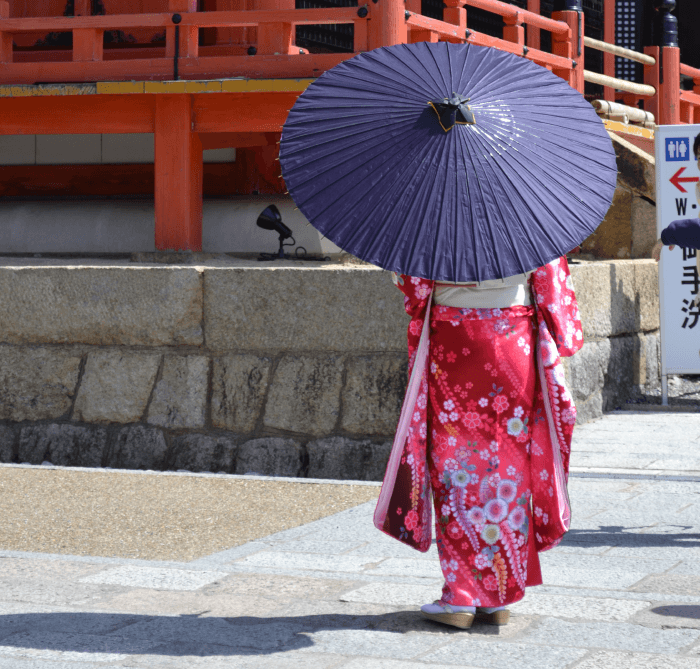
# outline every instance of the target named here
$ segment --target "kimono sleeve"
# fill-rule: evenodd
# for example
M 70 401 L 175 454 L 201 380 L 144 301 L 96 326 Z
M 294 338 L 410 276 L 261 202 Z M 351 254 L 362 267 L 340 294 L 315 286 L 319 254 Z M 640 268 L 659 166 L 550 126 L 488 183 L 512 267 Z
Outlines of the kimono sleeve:
M 404 304 L 406 312 L 413 318 L 420 316 L 425 308 L 433 286 L 434 281 L 401 274 L 392 273 L 392 278 L 394 283 L 404 294 Z
M 560 356 L 568 357 L 580 350 L 583 345 L 582 327 L 579 310 L 567 261 L 565 257 L 561 257 L 544 266 L 539 268 L 531 275 L 530 285 L 537 308 L 543 317 L 547 327 L 556 345 Z

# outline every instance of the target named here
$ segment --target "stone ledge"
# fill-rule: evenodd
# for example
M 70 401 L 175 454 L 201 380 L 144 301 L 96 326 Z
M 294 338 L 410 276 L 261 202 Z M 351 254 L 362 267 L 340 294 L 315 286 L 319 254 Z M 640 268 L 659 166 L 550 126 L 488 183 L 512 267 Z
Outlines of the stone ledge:
M 108 265 L 31 264 L 31 258 L 25 264 L 0 263 L 0 344 L 76 344 L 130 346 L 199 346 L 218 354 L 246 352 L 264 357 L 284 352 L 373 353 L 405 352 L 407 319 L 402 298 L 390 280 L 388 273 L 371 266 L 330 263 L 316 267 L 286 262 L 264 267 L 248 260 L 208 261 L 196 266 L 134 266 L 127 263 Z M 571 268 L 583 318 L 585 337 L 606 337 L 658 328 L 657 266 L 652 260 L 613 260 L 572 263 Z
M 100 345 L 199 345 L 203 343 L 202 322 L 202 293 L 200 275 L 196 269 L 184 268 L 93 267 L 89 266 L 21 267 L 1 265 L 0 273 L 0 343 L 22 344 L 77 343 Z

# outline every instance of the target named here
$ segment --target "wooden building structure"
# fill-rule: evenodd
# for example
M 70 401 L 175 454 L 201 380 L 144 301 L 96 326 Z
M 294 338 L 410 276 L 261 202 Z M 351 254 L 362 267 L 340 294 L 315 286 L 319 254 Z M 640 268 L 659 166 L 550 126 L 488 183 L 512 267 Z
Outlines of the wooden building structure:
M 116 195 L 155 194 L 155 248 L 162 250 L 201 250 L 202 196 L 241 193 L 284 193 L 277 158 L 277 143 L 289 108 L 312 79 L 356 53 L 383 46 L 422 41 L 470 42 L 511 52 L 545 66 L 583 93 L 594 85 L 598 98 L 650 111 L 658 124 L 700 122 L 700 70 L 681 64 L 673 0 L 656 0 L 655 43 L 639 52 L 615 47 L 615 0 L 598 0 L 598 39 L 586 34 L 584 5 L 578 0 L 445 0 L 445 4 L 419 0 L 0 0 L 0 135 L 95 133 L 154 133 L 154 165 L 100 165 L 0 167 L 0 196 L 24 195 L 39 190 L 85 195 Z M 630 59 L 643 67 L 643 83 L 615 78 L 615 57 Z M 203 149 L 236 147 L 236 163 L 203 163 Z M 471 12 L 495 17 L 497 29 L 475 30 Z M 681 76 L 693 81 L 694 90 L 682 90 Z M 585 64 L 596 57 L 601 66 L 588 70 Z M 326 42 L 314 36 L 325 30 Z

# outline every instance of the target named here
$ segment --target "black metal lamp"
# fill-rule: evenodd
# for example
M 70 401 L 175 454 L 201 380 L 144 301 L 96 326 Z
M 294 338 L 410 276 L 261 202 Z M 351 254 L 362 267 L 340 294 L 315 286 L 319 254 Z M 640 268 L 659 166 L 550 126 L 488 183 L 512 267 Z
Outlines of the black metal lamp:
M 296 242 L 289 227 L 283 223 L 281 215 L 278 208 L 274 205 L 268 205 L 259 216 L 257 220 L 257 226 L 264 229 L 277 232 L 279 236 L 279 248 L 277 253 L 261 253 L 258 258 L 259 261 L 265 261 L 278 259 L 309 260 L 323 261 L 330 260 L 328 257 L 308 254 L 305 248 L 300 246 L 296 248 L 295 255 L 291 255 L 284 253 L 284 246 L 294 246 Z M 292 239 L 291 245 L 283 243 L 288 239 Z
M 261 253 L 258 260 L 273 260 L 279 258 L 283 259 L 289 257 L 283 250 L 285 240 L 292 238 L 292 244 L 285 244 L 288 246 L 292 246 L 296 243 L 292 235 L 291 229 L 282 222 L 282 218 L 278 208 L 274 205 L 269 205 L 259 216 L 257 220 L 257 226 L 264 229 L 277 232 L 279 236 L 279 248 L 278 253 L 274 254 L 268 253 Z

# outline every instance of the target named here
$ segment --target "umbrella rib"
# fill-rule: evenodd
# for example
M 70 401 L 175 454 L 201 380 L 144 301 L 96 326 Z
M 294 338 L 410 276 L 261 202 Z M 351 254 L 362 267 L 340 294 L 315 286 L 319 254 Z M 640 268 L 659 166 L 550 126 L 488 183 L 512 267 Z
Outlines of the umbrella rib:
M 522 147 L 529 152 L 533 152 L 532 146 L 526 144 L 514 137 L 512 143 Z M 586 176 L 601 182 L 602 184 L 607 185 L 607 182 L 593 173 L 585 172 Z M 540 161 L 545 163 L 553 168 L 557 169 L 561 166 L 554 164 L 551 160 L 547 160 L 542 157 L 538 157 Z M 564 182 L 554 182 L 565 190 L 573 197 L 580 199 L 580 198 L 571 192 L 569 188 L 565 186 Z M 598 192 L 597 191 L 581 180 L 579 180 L 582 186 L 592 193 Z M 580 154 L 576 153 L 575 155 L 587 161 L 587 156 L 584 154 Z M 539 137 L 540 136 L 530 132 L 529 136 Z M 554 144 L 555 147 L 563 149 L 563 147 L 555 143 Z M 550 154 L 550 151 L 545 151 L 545 155 Z M 560 160 L 567 160 L 563 156 Z M 541 179 L 537 178 L 539 182 L 542 183 Z M 516 155 L 512 157 L 516 160 Z M 571 163 L 568 159 L 566 162 Z M 570 168 L 570 164 L 566 166 Z M 531 170 L 527 170 L 532 174 Z M 528 169 L 525 166 L 524 169 Z
M 444 197 L 439 198 L 440 206 L 439 214 L 436 219 L 435 232 L 433 236 L 433 249 L 431 257 L 431 274 L 434 274 L 436 260 L 438 241 L 440 237 L 441 226 L 443 219 L 442 214 L 445 201 Z M 443 164 L 443 156 L 447 150 L 448 144 L 453 143 L 449 141 L 443 143 L 442 152 L 439 157 L 438 164 Z M 412 250 L 412 255 L 415 251 L 415 245 Z
M 474 159 L 466 143 L 466 139 L 461 132 L 461 139 L 465 147 L 464 155 L 468 155 L 471 163 L 474 168 L 473 173 L 476 179 L 478 189 L 481 194 L 481 201 L 483 204 L 485 216 L 488 224 L 487 229 L 490 235 L 492 244 L 492 248 L 494 251 L 497 247 L 496 241 L 494 237 L 494 230 L 489 219 L 489 214 L 483 194 L 481 182 Z M 497 254 L 493 253 L 493 257 L 498 267 L 499 274 L 503 277 L 504 271 L 500 259 Z M 478 281 L 482 280 L 481 276 L 477 276 Z
M 550 189 L 547 184 L 522 161 L 518 150 L 511 154 L 512 158 L 524 172 L 525 172 L 548 193 L 551 198 L 561 203 L 574 218 L 580 220 L 580 216 L 577 214 Z M 544 198 L 539 197 L 539 201 L 548 212 L 553 223 L 555 223 L 568 239 L 572 239 L 568 228 L 551 210 Z M 561 187 L 565 189 L 570 196 L 578 199 L 576 195 L 572 194 L 561 182 L 557 182 L 549 178 L 549 182 Z M 524 186 L 537 198 L 537 194 L 527 179 L 523 179 Z M 597 216 L 597 212 L 586 203 L 581 201 L 591 213 Z M 572 247 L 577 245 L 576 240 L 571 240 L 575 242 Z
M 366 123 L 355 123 L 335 126 L 326 130 L 313 132 L 296 133 L 293 138 L 286 137 L 281 145 L 295 142 L 308 136 L 317 136 L 323 133 L 332 133 L 336 131 L 360 127 L 367 124 Z M 339 137 L 335 137 L 330 140 L 324 140 L 314 144 L 308 144 L 298 149 L 288 149 L 284 157 L 292 155 L 300 151 L 304 151 L 308 147 L 314 147 L 321 146 L 330 142 L 338 141 L 348 137 L 352 137 L 355 133 L 350 132 Z M 395 126 L 397 123 L 385 123 L 379 126 L 374 125 L 373 128 L 383 128 Z
M 323 192 L 327 191 L 345 178 L 345 174 L 341 177 L 328 185 L 321 187 L 323 188 L 313 195 L 315 198 Z M 318 216 L 334 206 L 336 203 L 345 193 L 340 193 L 336 198 L 316 214 Z M 391 154 L 387 157 L 385 152 L 381 153 L 387 158 L 377 166 L 375 170 L 392 161 L 397 154 L 396 152 Z M 360 185 L 372 175 L 368 174 L 359 181 L 355 182 L 355 187 Z M 333 230 L 338 224 L 340 221 L 336 221 L 335 225 L 329 228 L 324 234 L 329 235 Z M 306 204 L 307 200 L 302 204 Z M 301 208 L 301 204 L 297 202 Z
M 440 87 L 438 82 L 432 73 L 418 57 L 413 53 L 411 49 L 405 48 L 405 52 L 413 59 L 415 64 L 419 65 L 432 82 L 436 85 L 436 89 L 431 89 L 429 85 L 430 82 L 420 78 L 410 79 L 403 74 L 386 64 L 387 68 L 396 73 L 401 75 L 404 79 L 408 79 L 412 85 L 416 85 L 416 80 L 425 87 L 423 91 L 427 97 L 431 97 L 437 94 Z M 406 64 L 400 60 L 396 54 L 389 52 L 389 55 L 400 63 Z M 420 43 L 427 45 L 420 48 L 430 52 L 431 50 L 426 43 Z M 413 74 L 417 75 L 415 65 L 411 68 Z
M 295 142 L 298 138 L 307 136 L 306 133 L 302 135 L 298 135 L 292 139 L 288 138 L 281 143 L 281 153 L 283 153 L 283 159 L 287 160 L 289 157 L 304 151 L 303 147 L 298 149 L 288 148 L 289 144 Z M 314 148 L 338 141 L 352 136 L 357 133 L 349 133 L 340 137 L 324 140 L 315 144 L 308 144 L 305 146 Z M 336 130 L 352 128 L 362 124 L 349 124 L 330 129 L 323 132 L 331 132 Z M 366 141 L 362 136 L 358 135 L 357 141 L 343 148 L 350 148 Z M 391 141 L 395 139 L 394 135 L 390 135 L 385 132 L 380 143 Z M 316 162 L 324 159 L 332 154 L 328 153 L 317 157 L 308 162 Z M 390 127 L 396 124 L 386 123 L 378 128 Z
M 369 67 L 365 67 L 365 61 L 371 60 L 365 57 L 362 62 L 356 62 L 346 68 L 349 71 L 341 73 L 343 77 L 355 81 L 359 81 L 364 87 L 371 83 L 386 88 L 401 94 L 401 96 L 405 96 L 409 93 L 413 93 L 414 89 L 407 87 L 401 87 L 397 82 L 396 78 L 392 78 L 388 75 L 376 69 Z M 415 81 L 410 79 L 402 72 L 396 70 L 386 63 L 381 62 L 381 66 L 385 68 L 398 77 L 405 80 L 409 81 L 411 85 L 415 86 Z M 368 82 L 367 78 L 355 74 L 354 70 L 359 70 L 364 73 L 368 73 L 383 80 L 389 82 L 389 85 L 372 82 Z M 431 93 L 426 91 L 425 95 L 431 95 Z M 420 93 L 415 92 L 416 99 Z M 339 83 L 335 83 L 334 86 L 339 87 Z M 346 61 L 350 63 L 353 61 Z
M 526 271 L 525 267 L 527 263 L 523 262 L 519 246 L 515 241 L 511 231 L 510 227 L 507 223 L 505 216 L 501 213 L 504 224 L 503 230 L 508 238 L 519 266 L 522 272 Z M 490 163 L 499 161 L 487 161 L 480 161 L 484 174 L 491 172 L 492 178 L 496 179 L 492 167 Z M 491 179 L 486 178 L 486 185 L 494 202 L 498 202 L 498 197 L 494 191 Z M 506 200 L 512 211 L 512 203 L 509 198 Z M 497 203 L 496 207 L 501 210 Z M 478 155 L 476 160 L 479 160 Z
M 436 89 L 430 90 L 427 80 L 421 79 L 410 79 L 402 72 L 391 67 L 388 63 L 382 62 L 382 65 L 396 75 L 409 82 L 411 86 L 415 88 L 417 82 L 425 87 L 422 93 L 428 98 L 432 98 L 436 95 L 440 96 L 445 94 L 439 92 L 440 84 L 435 78 L 431 71 L 414 55 L 410 49 L 406 49 L 407 53 L 412 57 L 417 64 L 421 66 L 423 70 L 430 79 L 435 85 Z M 389 55 L 399 61 L 399 63 L 404 63 L 393 53 L 389 51 Z M 400 89 L 404 96 L 411 88 L 407 89 Z M 355 63 L 358 68 L 365 63 Z M 397 82 L 393 79 L 387 79 L 394 84 Z M 417 93 L 415 99 L 422 99 Z M 369 69 L 369 71 L 374 74 L 377 71 Z M 359 79 L 365 84 L 366 80 Z M 431 50 L 427 49 L 430 53 Z M 415 73 L 415 69 L 412 71 Z M 423 47 L 424 50 L 427 48 Z
M 521 206 L 528 210 L 540 233 L 541 237 L 547 238 L 546 231 L 526 200 L 520 194 L 516 188 L 515 193 L 518 195 Z M 487 163 L 491 170 L 492 176 L 496 176 L 494 171 L 496 166 L 507 179 L 509 183 L 513 183 L 510 177 L 504 168 L 508 163 L 504 160 L 495 160 Z M 521 229 L 525 227 L 522 220 L 517 214 L 517 209 L 512 201 L 509 198 L 508 203 L 510 207 L 513 218 L 520 223 Z M 535 245 L 531 243 L 530 237 L 524 233 L 524 238 L 528 241 L 531 249 L 536 257 L 541 258 L 542 256 Z M 520 262 L 521 268 L 525 271 L 532 268 L 527 267 L 518 254 L 518 261 Z M 505 226 L 509 236 L 512 240 L 508 226 Z
M 288 174 L 292 174 L 295 170 L 305 168 L 309 165 L 328 157 L 329 153 L 324 156 L 306 162 L 301 166 L 293 167 L 289 169 Z M 393 142 L 394 137 L 390 137 L 372 147 L 376 152 L 372 156 L 372 160 L 378 155 L 384 153 L 383 151 L 379 151 L 379 148 L 385 144 Z M 295 184 L 295 188 L 298 189 L 310 182 L 317 180 L 317 176 L 311 175 L 308 179 L 299 182 Z M 355 154 L 348 156 L 341 161 L 335 163 L 334 167 L 337 169 L 339 166 L 344 165 L 355 158 Z M 324 189 L 339 182 L 346 178 L 347 174 L 341 174 L 336 180 L 327 186 L 324 187 Z M 395 154 L 392 154 L 392 159 Z

